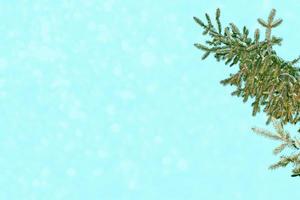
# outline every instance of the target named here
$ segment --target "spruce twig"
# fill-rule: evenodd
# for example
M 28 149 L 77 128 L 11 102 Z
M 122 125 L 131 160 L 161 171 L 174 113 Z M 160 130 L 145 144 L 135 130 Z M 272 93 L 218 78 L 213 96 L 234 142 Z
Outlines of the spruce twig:
M 253 132 L 274 140 L 283 142 L 273 150 L 273 154 L 277 155 L 284 151 L 287 147 L 299 150 L 300 146 L 300 142 L 297 138 L 292 139 L 289 133 L 282 128 L 286 123 L 297 124 L 300 120 L 300 69 L 294 65 L 300 61 L 300 56 L 293 60 L 288 62 L 277 55 L 273 48 L 276 45 L 281 45 L 282 38 L 271 36 L 272 29 L 277 27 L 282 23 L 283 19 L 275 19 L 276 10 L 272 8 L 267 20 L 257 19 L 258 23 L 265 29 L 265 38 L 260 41 L 260 29 L 255 30 L 253 39 L 249 37 L 249 31 L 245 25 L 241 31 L 233 22 L 224 28 L 224 32 L 222 34 L 222 26 L 220 20 L 220 10 L 218 7 L 215 18 L 217 26 L 216 29 L 211 21 L 210 17 L 206 12 L 205 17 L 207 22 L 206 24 L 196 17 L 193 19 L 204 29 L 203 34 L 208 35 L 211 39 L 206 41 L 207 46 L 196 42 L 195 46 L 199 49 L 204 52 L 202 59 L 204 59 L 211 55 L 215 57 L 217 61 L 223 61 L 231 67 L 236 65 L 239 66 L 239 71 L 229 77 L 219 82 L 224 85 L 231 85 L 236 86 L 236 90 L 231 94 L 243 98 L 243 102 L 247 102 L 250 97 L 254 98 L 252 114 L 254 116 L 262 110 L 267 114 L 268 119 L 265 124 L 269 124 L 272 120 L 276 133 L 257 128 L 252 128 Z M 300 176 L 300 161 L 298 160 L 299 154 L 295 154 L 288 156 L 282 156 L 278 162 L 270 166 L 270 169 L 286 166 L 289 163 L 294 163 L 293 176 Z

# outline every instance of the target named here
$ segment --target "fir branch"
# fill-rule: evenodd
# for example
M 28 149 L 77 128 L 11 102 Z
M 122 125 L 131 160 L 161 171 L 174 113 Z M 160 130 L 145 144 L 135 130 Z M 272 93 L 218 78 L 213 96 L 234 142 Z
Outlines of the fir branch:
M 246 102 L 249 96 L 256 97 L 256 101 L 252 104 L 253 108 L 252 114 L 255 115 L 262 110 L 260 107 L 265 106 L 264 110 L 270 119 L 270 117 L 280 118 L 284 124 L 290 122 L 294 124 L 300 121 L 300 118 L 296 118 L 294 117 L 299 111 L 300 98 L 294 98 L 292 94 L 295 93 L 296 88 L 300 88 L 300 82 L 294 80 L 299 80 L 299 70 L 292 65 L 300 59 L 300 58 L 292 62 L 287 62 L 280 58 L 272 48 L 272 46 L 281 44 L 282 39 L 274 36 L 270 39 L 270 31 L 272 27 L 267 27 L 267 35 L 265 40 L 259 42 L 259 32 L 258 28 L 255 32 L 253 42 L 248 36 L 248 31 L 246 27 L 243 28 L 243 36 L 234 23 L 230 23 L 230 27 L 225 27 L 224 34 L 216 32 L 211 22 L 208 14 L 206 14 L 208 25 L 203 24 L 197 20 L 197 23 L 202 25 L 206 32 L 213 38 L 208 43 L 212 48 L 196 45 L 196 47 L 206 52 L 201 58 L 204 59 L 211 54 L 219 61 L 224 60 L 226 65 L 229 64 L 230 67 L 238 64 L 241 65 L 245 64 L 253 67 L 247 69 L 247 72 L 243 73 L 238 82 L 235 82 L 231 79 L 227 79 L 222 82 L 225 86 L 227 84 L 239 86 L 247 84 L 248 88 L 239 87 L 239 93 L 234 92 L 233 94 L 239 94 L 239 96 L 243 96 L 243 101 Z M 261 80 L 262 79 L 268 79 L 268 81 L 249 85 L 247 82 L 249 82 L 248 77 L 254 77 L 254 76 Z M 288 79 L 281 79 L 285 76 L 293 80 L 295 85 L 288 88 L 285 87 L 290 84 Z M 275 85 L 274 91 L 275 91 L 282 96 L 270 95 L 266 95 L 273 93 L 269 90 Z M 277 107 L 283 108 L 283 113 L 279 115 L 279 113 L 275 112 Z M 269 19 L 274 19 L 275 12 L 274 10 L 269 14 Z M 262 24 L 269 25 L 264 21 L 260 19 L 258 21 Z M 219 19 L 218 9 L 215 17 Z M 273 69 L 273 73 L 269 73 L 271 67 Z M 288 105 L 284 102 L 292 102 Z M 275 19 L 274 23 L 279 23 Z M 275 106 L 274 102 L 278 103 Z M 267 125 L 270 121 L 270 120 L 267 121 Z
M 254 116 L 262 109 L 266 113 L 268 118 L 265 124 L 269 124 L 272 120 L 276 133 L 257 128 L 252 128 L 253 132 L 274 140 L 283 142 L 272 151 L 275 155 L 279 154 L 287 147 L 299 150 L 300 146 L 300 142 L 296 138 L 292 139 L 289 133 L 283 129 L 283 125 L 288 123 L 295 124 L 300 121 L 300 69 L 294 66 L 300 60 L 300 56 L 292 61 L 288 62 L 283 59 L 273 50 L 273 46 L 277 45 L 281 45 L 282 38 L 270 35 L 273 28 L 277 27 L 282 23 L 282 19 L 275 19 L 276 10 L 272 9 L 266 21 L 260 18 L 256 21 L 265 29 L 265 39 L 259 42 L 260 34 L 259 28 L 255 30 L 253 40 L 248 37 L 249 31 L 245 25 L 243 28 L 242 33 L 234 23 L 230 23 L 227 27 L 224 28 L 224 33 L 221 32 L 222 28 L 220 20 L 220 10 L 218 7 L 216 14 L 217 30 L 213 25 L 208 14 L 205 14 L 207 25 L 194 16 L 194 20 L 204 29 L 203 34 L 207 34 L 212 38 L 206 41 L 207 46 L 197 43 L 194 46 L 205 52 L 201 59 L 206 59 L 208 55 L 213 54 L 217 61 L 224 61 L 226 65 L 233 66 L 238 65 L 240 70 L 234 74 L 230 74 L 230 77 L 219 82 L 224 85 L 235 85 L 237 89 L 230 94 L 244 98 L 242 102 L 247 102 L 250 97 L 254 98 L 252 114 Z M 271 170 L 279 167 L 283 167 L 292 162 L 296 164 L 300 162 L 298 159 L 299 154 L 287 156 L 282 156 L 280 161 L 270 166 Z M 296 165 L 292 176 L 296 176 L 300 175 L 300 170 Z
M 281 157 L 280 161 L 276 162 L 278 163 L 273 164 L 268 168 L 271 169 L 276 169 L 280 167 L 284 167 L 288 165 L 289 164 L 291 160 L 289 158 L 285 157 Z
M 281 137 L 271 133 L 270 131 L 269 133 L 269 131 L 254 127 L 253 126 L 252 131 L 254 131 L 256 133 L 268 138 L 275 140 L 282 140 L 282 139 Z

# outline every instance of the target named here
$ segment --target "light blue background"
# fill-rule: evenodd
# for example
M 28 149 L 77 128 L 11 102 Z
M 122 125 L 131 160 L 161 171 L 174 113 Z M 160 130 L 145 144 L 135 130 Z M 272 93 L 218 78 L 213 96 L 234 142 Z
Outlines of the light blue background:
M 256 19 L 260 17 L 266 18 L 272 8 L 277 8 L 277 15 L 285 20 L 276 31 L 275 35 L 283 37 L 284 41 L 278 52 L 283 58 L 292 59 L 299 55 L 299 14 L 300 4 L 297 0 L 273 1 L 269 0 L 259 1 L 227 0 L 221 1 L 139 0 L 20 0 L 20 1 L 0 1 L 0 113 L 0 200 L 7 200 L 163 200 L 199 200 L 203 199 L 220 200 L 249 200 L 282 199 L 288 196 L 294 199 L 300 198 L 299 190 L 300 178 L 290 178 L 291 167 L 274 171 L 267 170 L 268 166 L 279 159 L 271 154 L 277 143 L 251 133 L 251 127 L 255 126 L 272 130 L 272 126 L 265 126 L 266 116 L 262 114 L 252 117 L 251 100 L 244 105 L 241 99 L 230 95 L 234 88 L 222 86 L 219 81 L 228 77 L 237 67 L 230 68 L 210 58 L 201 62 L 202 53 L 194 47 L 193 43 L 203 41 L 202 31 L 191 18 L 197 16 L 204 20 L 204 13 L 209 12 L 214 19 L 215 8 L 220 7 L 223 27 L 233 21 L 240 27 L 247 24 L 251 35 L 258 26 Z

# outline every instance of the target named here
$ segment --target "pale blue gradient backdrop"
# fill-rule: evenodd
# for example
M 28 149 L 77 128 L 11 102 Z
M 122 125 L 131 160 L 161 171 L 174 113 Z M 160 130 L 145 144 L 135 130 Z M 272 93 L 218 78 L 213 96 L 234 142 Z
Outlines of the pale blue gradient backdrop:
M 300 178 L 290 178 L 290 167 L 271 172 L 266 168 L 278 159 L 272 155 L 272 150 L 278 143 L 253 134 L 250 127 L 255 126 L 272 130 L 272 125 L 265 126 L 266 116 L 262 113 L 252 118 L 251 100 L 244 105 L 241 99 L 230 95 L 234 87 L 224 87 L 218 82 L 237 70 L 216 62 L 212 57 L 201 62 L 201 53 L 192 44 L 203 40 L 202 31 L 194 22 L 192 16 L 203 18 L 206 11 L 214 18 L 215 8 L 220 7 L 223 27 L 233 21 L 240 27 L 244 25 L 250 28 L 250 35 L 259 26 L 256 19 L 260 17 L 266 18 L 272 8 L 277 8 L 277 15 L 285 20 L 274 33 L 284 38 L 283 44 L 278 50 L 279 54 L 286 59 L 293 59 L 300 54 L 299 25 L 299 0 L 274 1 L 257 1 L 226 0 L 222 1 L 144 0 L 47 0 L 0 1 L 0 102 L 0 173 L 0 200 L 199 200 L 203 199 L 220 200 L 254 200 L 299 198 Z M 298 128 L 287 127 L 294 131 Z

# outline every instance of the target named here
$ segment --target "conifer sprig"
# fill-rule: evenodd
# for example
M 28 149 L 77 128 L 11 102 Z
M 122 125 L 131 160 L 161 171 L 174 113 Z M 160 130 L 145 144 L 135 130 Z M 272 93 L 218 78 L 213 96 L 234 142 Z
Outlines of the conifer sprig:
M 300 121 L 299 111 L 300 109 L 300 81 L 300 77 L 299 73 L 300 69 L 294 66 L 300 59 L 299 57 L 291 62 L 283 61 L 272 48 L 276 45 L 281 45 L 282 39 L 271 35 L 271 30 L 282 22 L 282 18 L 274 21 L 276 11 L 273 9 L 270 14 L 267 22 L 261 19 L 257 21 L 269 31 L 264 40 L 259 41 L 260 35 L 259 29 L 255 30 L 254 39 L 249 38 L 248 30 L 245 26 L 242 33 L 234 23 L 230 23 L 230 26 L 224 28 L 224 33 L 218 33 L 212 23 L 208 14 L 206 13 L 207 24 L 203 23 L 200 19 L 194 17 L 195 21 L 204 29 L 203 35 L 208 34 L 212 39 L 205 42 L 208 45 L 197 43 L 193 45 L 204 52 L 202 59 L 206 59 L 209 55 L 213 54 L 217 61 L 223 61 L 230 66 L 238 65 L 240 70 L 235 74 L 230 74 L 230 77 L 219 82 L 224 85 L 233 85 L 238 88 L 231 95 L 242 96 L 244 103 L 251 97 L 255 99 L 252 104 L 253 110 L 252 115 L 254 116 L 263 109 L 266 113 L 268 117 L 266 124 L 270 123 L 272 117 L 282 120 L 284 124 L 289 123 L 295 124 Z M 216 18 L 219 22 L 220 12 L 218 8 Z M 290 82 L 291 79 L 295 81 Z
M 258 128 L 252 128 L 252 130 L 256 133 L 274 140 L 278 140 L 282 142 L 282 144 L 281 144 L 274 149 L 273 152 L 274 155 L 278 155 L 280 153 L 287 147 L 294 149 L 299 150 L 300 146 L 300 142 L 296 137 L 293 139 L 291 138 L 289 133 L 286 131 L 284 131 L 282 124 L 278 122 L 275 118 L 272 118 L 273 125 L 277 133 L 273 133 L 269 131 L 260 129 Z M 296 153 L 289 156 L 280 156 L 281 159 L 276 163 L 271 165 L 268 169 L 276 169 L 280 167 L 284 167 L 291 163 L 294 165 L 294 169 L 292 170 L 293 174 L 292 175 L 293 177 L 299 174 L 300 177 L 300 153 Z
M 276 45 L 281 45 L 282 39 L 271 35 L 273 28 L 277 27 L 282 23 L 283 19 L 275 19 L 276 10 L 272 9 L 266 21 L 260 18 L 256 21 L 265 29 L 265 38 L 261 41 L 259 28 L 255 30 L 253 39 L 249 37 L 249 30 L 244 26 L 241 31 L 234 23 L 230 23 L 229 26 L 225 27 L 222 34 L 222 26 L 220 20 L 220 10 L 218 7 L 215 18 L 217 29 L 213 25 L 208 14 L 205 14 L 207 24 L 196 17 L 193 18 L 204 30 L 202 35 L 209 35 L 211 40 L 207 40 L 205 45 L 198 43 L 193 45 L 204 52 L 202 59 L 206 59 L 210 55 L 214 55 L 217 61 L 225 61 L 225 64 L 231 67 L 235 65 L 239 66 L 239 71 L 234 74 L 230 74 L 230 77 L 220 81 L 221 84 L 226 85 L 230 84 L 236 86 L 236 90 L 230 94 L 243 98 L 243 102 L 247 102 L 249 98 L 253 98 L 252 107 L 253 107 L 252 114 L 254 116 L 263 109 L 268 118 L 265 124 L 269 124 L 273 120 L 277 133 L 273 134 L 270 132 L 256 128 L 251 129 L 255 132 L 271 139 L 282 141 L 282 144 L 275 148 L 273 152 L 276 155 L 283 151 L 286 147 L 291 147 L 297 150 L 300 148 L 300 143 L 296 138 L 292 140 L 288 132 L 284 132 L 282 126 L 288 123 L 297 124 L 300 120 L 300 69 L 294 65 L 300 61 L 300 56 L 292 61 L 286 61 L 277 55 L 273 48 Z M 290 156 L 283 156 L 279 162 L 269 167 L 272 169 L 286 165 L 291 162 L 295 164 L 293 172 L 293 176 L 300 175 L 300 166 L 297 154 Z M 277 120 L 281 122 L 274 122 Z

